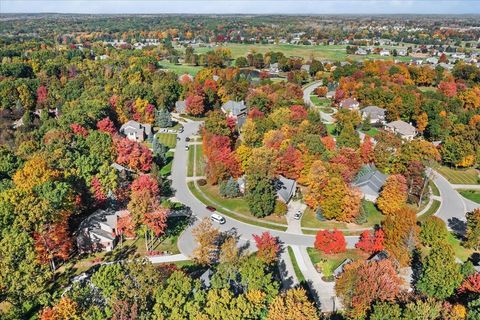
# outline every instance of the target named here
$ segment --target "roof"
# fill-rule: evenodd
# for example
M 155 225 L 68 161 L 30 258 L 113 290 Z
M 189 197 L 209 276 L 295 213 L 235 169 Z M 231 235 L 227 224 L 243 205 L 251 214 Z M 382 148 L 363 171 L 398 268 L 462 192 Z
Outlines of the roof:
M 344 267 L 348 264 L 352 262 L 352 260 L 348 258 L 347 258 L 333 271 L 333 275 L 336 277 L 338 277 L 344 271 Z
M 211 277 L 213 275 L 213 271 L 209 268 L 199 277 L 201 278 L 199 278 L 202 284 L 205 288 L 209 288 L 210 287 Z
M 389 256 L 387 252 L 383 250 L 373 254 L 372 256 L 368 258 L 368 261 L 379 261 L 384 260 L 389 258 Z
M 239 102 L 231 100 L 230 100 L 223 104 L 221 108 L 223 112 L 231 114 L 233 116 L 238 116 L 247 112 L 247 108 L 243 100 Z
M 410 124 L 404 121 L 400 120 L 396 120 L 385 125 L 388 127 L 401 134 L 402 135 L 415 135 L 416 133 L 416 129 Z
M 370 116 L 371 119 L 377 119 L 384 118 L 386 110 L 382 108 L 375 106 L 367 106 L 361 110 L 361 113 L 367 115 L 365 116 Z
M 353 182 L 353 186 L 357 187 L 365 194 L 373 195 L 374 196 L 378 196 L 380 190 L 384 184 L 388 176 L 379 171 L 372 165 L 364 165 L 361 169 L 355 178 Z
M 295 191 L 296 187 L 296 181 L 285 177 L 280 175 L 274 182 L 274 186 L 277 192 L 277 194 L 284 202 L 288 202 L 293 195 Z
M 144 134 L 148 135 L 152 132 L 152 128 L 151 125 L 147 124 L 143 124 L 133 120 L 129 120 L 129 121 L 122 125 L 120 129 L 120 132 L 135 132 L 140 135 L 140 134 Z
M 239 129 L 240 128 L 241 128 L 246 121 L 247 117 L 244 115 L 240 115 L 242 116 L 237 117 L 236 123 Z
M 103 229 L 107 226 L 111 229 L 117 229 L 117 224 L 118 218 L 124 215 L 128 212 L 127 210 L 117 211 L 110 209 L 103 210 L 99 209 L 94 212 L 80 223 L 79 230 L 88 230 L 89 233 L 107 239 L 112 240 L 116 237 L 107 229 L 108 230 Z
M 356 99 L 352 98 L 347 98 L 349 99 L 342 100 L 340 103 L 340 107 L 345 108 L 352 108 L 359 105 L 359 103 Z
M 176 101 L 175 106 L 175 111 L 178 113 L 185 113 L 186 111 L 186 104 L 184 100 L 180 100 L 182 101 Z

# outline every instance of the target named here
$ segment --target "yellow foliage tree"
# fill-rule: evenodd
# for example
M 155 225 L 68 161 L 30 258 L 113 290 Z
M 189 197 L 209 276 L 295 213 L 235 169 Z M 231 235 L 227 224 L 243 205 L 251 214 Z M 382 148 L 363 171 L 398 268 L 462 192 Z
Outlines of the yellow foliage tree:
M 39 154 L 36 155 L 26 162 L 23 168 L 17 171 L 13 177 L 13 181 L 16 187 L 22 190 L 30 190 L 34 187 L 41 184 L 55 179 L 60 176 L 60 172 L 49 168 L 48 164 L 43 155 Z
M 316 320 L 320 319 L 318 315 L 317 310 L 313 303 L 309 301 L 305 291 L 303 288 L 294 288 L 281 295 L 276 297 L 269 306 L 269 311 L 267 316 L 267 320 L 289 320 L 293 319 L 298 320 Z

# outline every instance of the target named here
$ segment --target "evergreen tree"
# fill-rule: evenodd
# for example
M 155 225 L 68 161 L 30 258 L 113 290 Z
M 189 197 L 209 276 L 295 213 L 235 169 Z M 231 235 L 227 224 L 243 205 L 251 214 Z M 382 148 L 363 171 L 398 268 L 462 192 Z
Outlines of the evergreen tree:
M 173 125 L 171 114 L 165 109 L 161 109 L 157 111 L 156 110 L 155 122 L 156 120 L 156 125 L 162 128 L 172 127 Z
M 371 122 L 371 118 L 369 114 L 365 117 L 365 118 L 362 123 L 362 127 L 363 131 L 369 131 L 372 127 Z
M 344 147 L 357 148 L 360 146 L 360 139 L 357 133 L 354 129 L 353 125 L 349 122 L 348 121 L 342 129 L 336 141 L 337 141 L 337 145 L 340 147 Z
M 220 183 L 219 190 L 220 194 L 222 197 L 231 198 L 235 198 L 239 196 L 240 196 L 240 192 L 238 184 L 233 177 L 230 177 L 227 181 L 223 181 Z
M 250 210 L 253 215 L 257 217 L 262 217 L 266 216 L 270 214 L 274 211 L 276 194 L 275 195 L 275 190 L 270 179 L 257 177 L 257 178 L 250 176 L 247 180 L 247 185 L 246 200 L 248 204 Z

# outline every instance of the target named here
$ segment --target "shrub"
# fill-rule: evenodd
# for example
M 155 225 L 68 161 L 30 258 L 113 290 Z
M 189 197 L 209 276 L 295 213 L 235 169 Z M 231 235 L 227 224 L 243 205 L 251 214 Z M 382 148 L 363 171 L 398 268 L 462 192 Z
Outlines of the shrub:
M 205 186 L 207 183 L 208 182 L 204 179 L 199 179 L 197 182 L 198 185 L 201 186 Z
M 322 230 L 317 233 L 316 238 L 314 245 L 316 249 L 323 252 L 327 254 L 332 254 L 344 252 L 346 251 L 346 243 L 345 238 L 342 232 L 338 230 L 334 229 L 334 231 Z
M 439 218 L 434 216 L 430 216 L 421 224 L 421 228 L 420 235 L 421 240 L 424 245 L 432 246 L 435 243 L 446 239 L 448 235 L 448 231 L 445 222 Z
M 219 192 L 222 197 L 229 198 L 235 198 L 240 196 L 240 192 L 238 184 L 231 176 L 227 181 L 222 181 L 219 186 Z
M 319 86 L 321 87 L 317 87 L 314 91 L 315 94 L 320 97 L 325 97 L 328 91 L 328 88 L 325 86 Z
M 288 207 L 287 206 L 284 202 L 280 201 L 276 201 L 274 212 L 274 215 L 278 216 L 282 216 L 286 215 L 287 211 L 288 211 Z

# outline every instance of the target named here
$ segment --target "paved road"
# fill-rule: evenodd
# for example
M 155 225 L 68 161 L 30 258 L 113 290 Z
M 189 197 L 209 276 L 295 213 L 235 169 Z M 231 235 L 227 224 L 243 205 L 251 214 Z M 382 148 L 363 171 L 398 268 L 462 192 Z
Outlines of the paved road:
M 308 106 L 314 106 L 313 102 L 311 100 L 310 96 L 314 90 L 318 87 L 322 85 L 321 81 L 317 82 L 315 82 L 310 85 L 306 86 L 303 90 L 303 97 L 304 103 Z M 328 114 L 321 111 L 320 110 L 321 117 L 324 121 L 325 123 L 330 124 L 336 121 L 335 120 L 330 114 Z
M 197 218 L 197 222 L 204 217 L 209 217 L 211 213 L 205 207 L 205 205 L 192 195 L 187 186 L 187 169 L 188 151 L 185 150 L 186 143 L 185 138 L 196 133 L 200 125 L 200 122 L 189 122 L 184 124 L 184 132 L 179 134 L 180 139 L 177 143 L 172 169 L 172 187 L 175 193 L 175 199 L 189 207 Z M 308 246 L 313 247 L 315 237 L 312 235 L 302 235 L 268 229 L 248 224 L 226 217 L 226 223 L 218 226 L 220 230 L 225 231 L 235 229 L 240 236 L 240 240 L 247 243 L 253 240 L 252 234 L 259 234 L 265 231 L 269 231 L 274 236 L 278 237 L 280 241 L 287 245 Z M 190 257 L 196 245 L 189 228 L 181 236 L 178 243 L 180 252 Z M 346 238 L 348 247 L 353 247 L 358 240 L 358 236 L 347 236 Z

